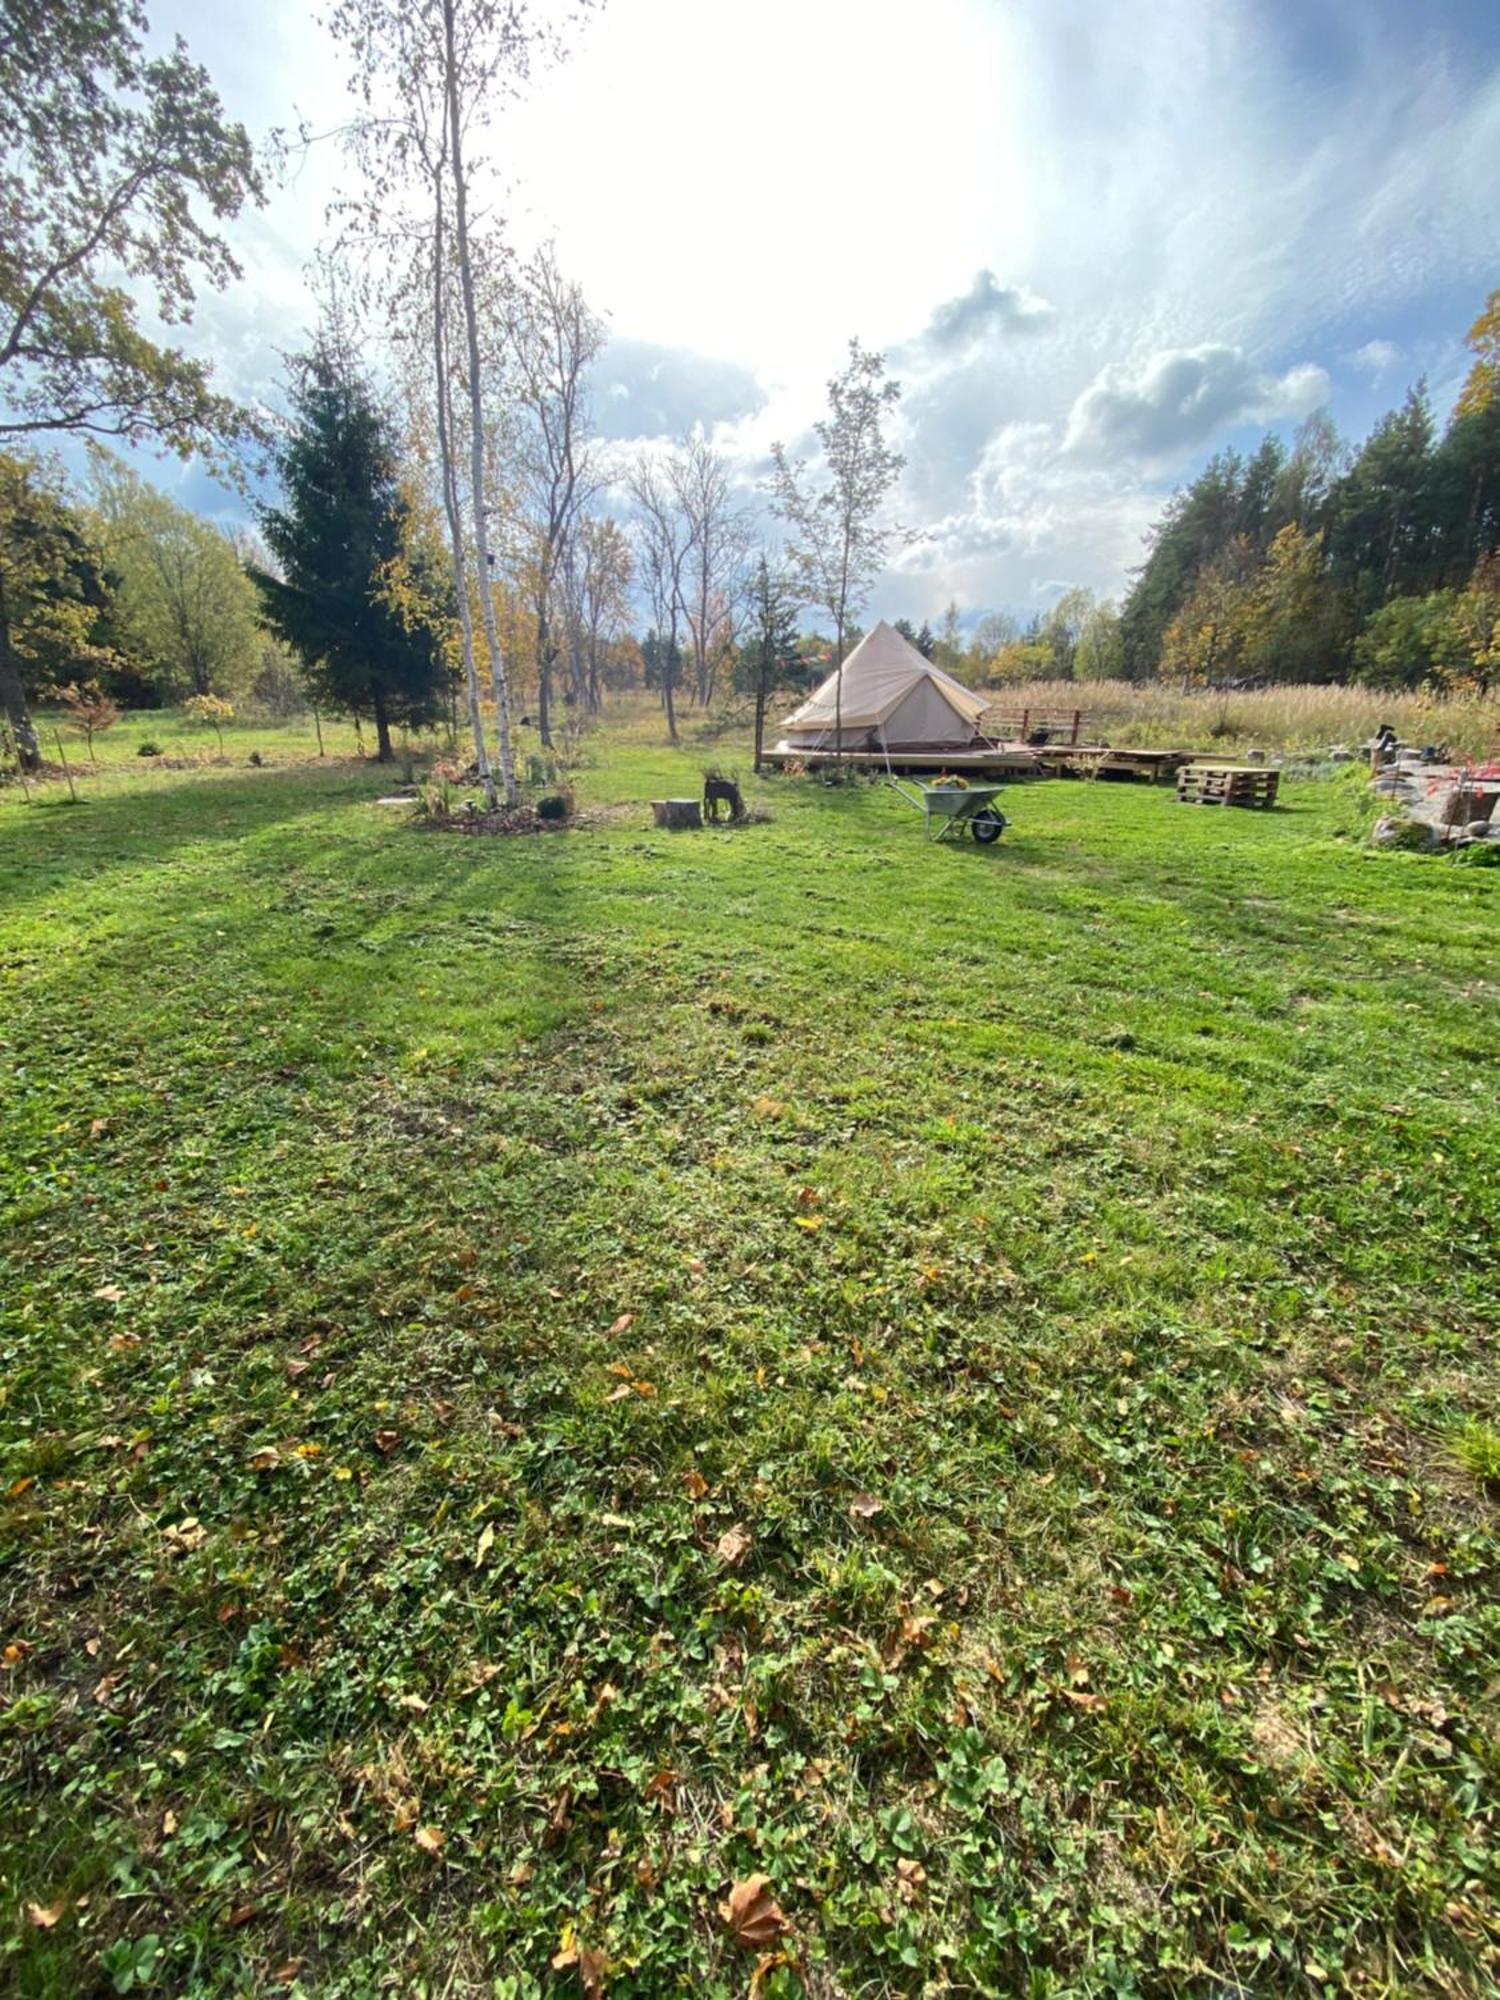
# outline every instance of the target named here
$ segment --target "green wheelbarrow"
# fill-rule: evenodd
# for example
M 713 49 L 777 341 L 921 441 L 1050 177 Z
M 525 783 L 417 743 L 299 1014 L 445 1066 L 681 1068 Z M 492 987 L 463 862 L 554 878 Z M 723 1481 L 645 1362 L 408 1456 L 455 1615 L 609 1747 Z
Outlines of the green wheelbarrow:
M 961 838 L 966 830 L 979 844 L 989 844 L 998 840 L 1008 821 L 995 803 L 1004 788 L 999 785 L 918 784 L 913 790 L 891 777 L 890 782 L 899 795 L 925 816 L 927 838 L 934 841 Z

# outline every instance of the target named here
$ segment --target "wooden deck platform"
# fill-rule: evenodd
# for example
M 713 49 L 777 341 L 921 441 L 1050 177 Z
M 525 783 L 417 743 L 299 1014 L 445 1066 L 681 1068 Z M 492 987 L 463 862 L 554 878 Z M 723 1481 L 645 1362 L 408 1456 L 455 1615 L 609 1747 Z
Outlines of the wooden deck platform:
M 1180 769 L 1202 758 L 1203 753 L 1184 749 L 1143 748 L 1062 742 L 1033 747 L 1018 741 L 1000 741 L 985 747 L 923 753 L 891 752 L 888 767 L 900 776 L 945 772 L 1001 777 L 1099 777 L 1153 782 L 1172 778 Z M 763 753 L 763 763 L 774 769 L 815 769 L 839 763 L 848 770 L 885 773 L 887 757 L 880 751 L 847 752 L 840 758 L 832 751 L 789 750 L 779 746 Z
M 778 770 L 790 765 L 808 770 L 837 765 L 851 771 L 869 771 L 882 776 L 888 769 L 902 775 L 948 772 L 1002 777 L 1041 775 L 1041 766 L 1037 753 L 1021 744 L 1002 744 L 979 748 L 919 753 L 891 751 L 888 760 L 885 752 L 846 752 L 773 749 L 763 753 L 762 763 Z
M 1139 778 L 1154 783 L 1163 777 L 1171 778 L 1183 767 L 1202 757 L 1203 753 L 1182 749 L 1167 749 L 1063 743 L 1043 746 L 1037 753 L 1048 774 L 1062 777 L 1094 775 L 1111 778 Z

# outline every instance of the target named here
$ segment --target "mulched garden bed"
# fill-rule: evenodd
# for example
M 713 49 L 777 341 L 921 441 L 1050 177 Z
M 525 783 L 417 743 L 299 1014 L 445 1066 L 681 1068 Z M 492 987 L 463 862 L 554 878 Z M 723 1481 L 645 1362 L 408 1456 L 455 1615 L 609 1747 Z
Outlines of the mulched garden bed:
M 464 812 L 413 820 L 419 830 L 477 835 L 511 835 L 559 832 L 584 829 L 602 824 L 610 815 L 606 809 L 576 811 L 565 819 L 542 819 L 532 805 L 522 804 L 515 807 L 498 807 L 492 811 Z

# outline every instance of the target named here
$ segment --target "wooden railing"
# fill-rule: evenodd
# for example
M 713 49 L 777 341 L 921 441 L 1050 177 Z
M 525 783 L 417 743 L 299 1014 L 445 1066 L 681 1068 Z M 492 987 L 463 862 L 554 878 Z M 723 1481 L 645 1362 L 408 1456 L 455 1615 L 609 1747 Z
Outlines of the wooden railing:
M 1058 711 L 1029 708 L 1007 709 L 992 707 L 986 711 L 983 720 L 986 731 L 991 737 L 1028 742 L 1035 733 L 1045 731 L 1047 742 L 1075 746 L 1086 740 L 1085 727 L 1090 718 L 1082 710 Z

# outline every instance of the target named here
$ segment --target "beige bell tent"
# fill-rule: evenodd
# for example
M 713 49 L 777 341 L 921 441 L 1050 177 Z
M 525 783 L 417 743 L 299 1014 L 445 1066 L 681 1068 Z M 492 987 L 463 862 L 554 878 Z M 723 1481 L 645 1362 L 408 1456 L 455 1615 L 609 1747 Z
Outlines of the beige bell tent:
M 978 723 L 988 703 L 927 659 L 887 622 L 881 621 L 859 643 L 844 660 L 841 689 L 837 672 L 830 674 L 785 723 L 780 753 L 827 752 L 927 755 L 982 747 L 986 742 Z

